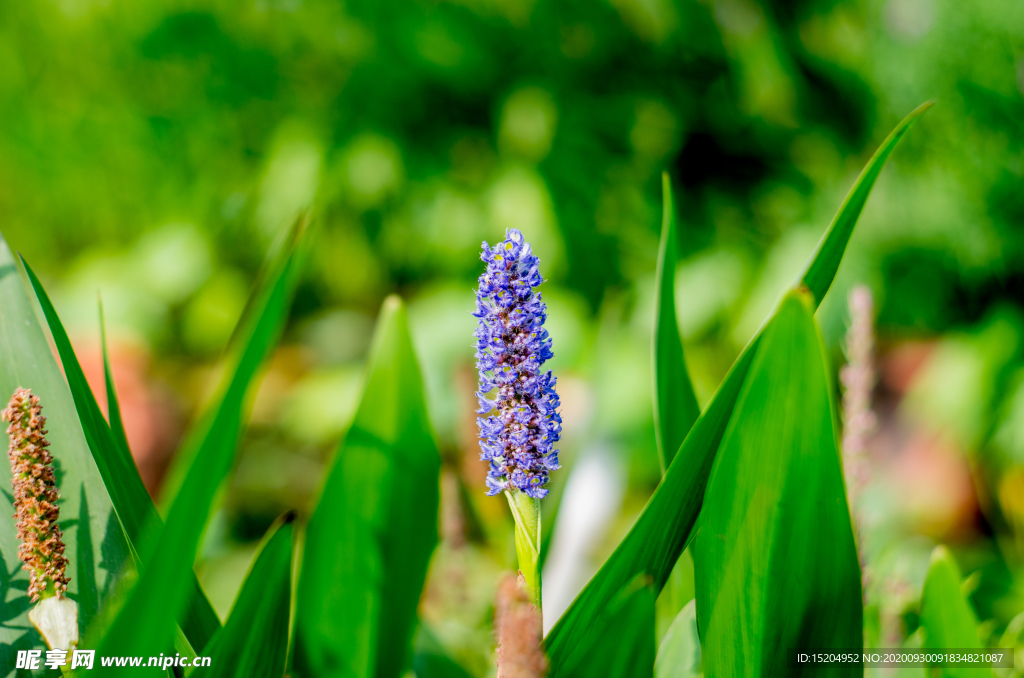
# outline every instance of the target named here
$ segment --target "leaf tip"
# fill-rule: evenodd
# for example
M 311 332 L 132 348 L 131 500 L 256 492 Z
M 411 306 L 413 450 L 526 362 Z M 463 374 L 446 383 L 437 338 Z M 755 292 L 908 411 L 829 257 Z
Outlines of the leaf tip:
M 791 302 L 802 305 L 808 312 L 813 313 L 815 308 L 815 296 L 809 287 L 805 284 L 801 283 L 787 293 L 783 300 L 783 305 L 787 305 Z
M 940 544 L 933 549 L 930 559 L 930 565 L 934 566 L 936 564 L 940 562 L 947 562 L 952 560 L 952 556 L 948 548 L 944 545 Z

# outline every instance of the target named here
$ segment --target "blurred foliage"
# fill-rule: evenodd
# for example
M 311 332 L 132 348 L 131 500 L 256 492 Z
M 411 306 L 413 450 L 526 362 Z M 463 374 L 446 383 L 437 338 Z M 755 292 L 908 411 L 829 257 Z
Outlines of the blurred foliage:
M 661 203 L 660 172 L 670 172 L 679 220 L 676 304 L 690 372 L 702 405 L 800 268 L 869 154 L 898 120 L 924 99 L 939 102 L 891 160 L 866 207 L 832 291 L 817 314 L 827 342 L 839 357 L 848 288 L 864 281 L 877 293 L 883 354 L 880 415 L 895 424 L 879 444 L 889 484 L 867 493 L 880 514 L 877 566 L 920 593 L 933 540 L 954 537 L 961 570 L 983 573 L 970 603 L 1000 633 L 1024 601 L 1024 315 L 1024 5 L 1008 0 L 963 3 L 952 0 L 503 0 L 265 0 L 174 3 L 50 0 L 0 4 L 0 215 L 5 236 L 43 278 L 90 374 L 87 353 L 98 337 L 95 296 L 101 292 L 112 336 L 113 361 L 133 450 L 163 469 L 182 421 L 200 412 L 218 383 L 217 359 L 241 314 L 263 256 L 302 209 L 313 212 L 315 242 L 284 340 L 263 378 L 239 465 L 205 541 L 198 567 L 204 582 L 240 582 L 256 540 L 284 509 L 308 510 L 330 452 L 354 415 L 374 317 L 389 292 L 409 299 L 409 321 L 424 372 L 429 412 L 454 489 L 442 495 L 442 542 L 429 581 L 478 581 L 513 561 L 506 508 L 479 496 L 483 476 L 474 451 L 471 294 L 481 240 L 495 241 L 509 225 L 524 230 L 541 259 L 565 420 L 565 466 L 595 447 L 622 459 L 629 481 L 610 510 L 616 517 L 583 548 L 596 567 L 618 542 L 660 477 L 650 401 L 650 350 Z M 487 662 L 480 640 L 490 592 L 465 584 L 460 601 L 441 600 L 428 584 L 424 616 L 462 664 L 482 673 Z M 919 429 L 941 441 L 951 461 L 912 454 Z M 222 617 L 234 595 L 206 584 Z M 460 529 L 469 536 L 472 554 L 448 542 Z M 134 399 L 124 386 L 136 372 L 145 386 Z M 568 470 L 556 481 L 550 504 L 557 505 Z

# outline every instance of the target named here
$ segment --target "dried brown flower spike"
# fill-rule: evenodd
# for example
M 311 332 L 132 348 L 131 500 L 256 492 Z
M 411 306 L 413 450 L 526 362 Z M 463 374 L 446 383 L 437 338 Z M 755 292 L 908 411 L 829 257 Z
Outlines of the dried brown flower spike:
M 18 537 L 21 542 L 18 554 L 31 576 L 28 593 L 32 601 L 40 601 L 29 613 L 29 618 L 51 649 L 69 651 L 78 645 L 77 603 L 66 597 L 67 586 L 65 548 L 62 532 L 58 524 L 59 510 L 57 503 L 59 495 L 55 482 L 53 459 L 47 449 L 49 443 L 45 438 L 45 421 L 39 399 L 26 389 L 18 388 L 6 409 L 0 414 L 9 424 L 7 431 L 10 439 L 9 458 L 11 464 Z
M 58 522 L 59 510 L 56 504 L 59 496 L 55 483 L 53 459 L 47 449 L 49 443 L 45 438 L 45 418 L 37 396 L 32 395 L 30 390 L 18 387 L 2 415 L 3 419 L 11 423 L 6 430 L 10 438 L 9 455 L 13 476 L 12 483 L 17 523 L 17 536 L 22 543 L 19 548 L 19 556 L 32 576 L 28 594 L 33 601 L 52 596 L 62 597 L 67 589 L 65 547 Z
M 497 678 L 544 678 L 547 674 L 548 660 L 541 646 L 542 632 L 542 623 L 540 611 L 530 603 L 525 588 L 522 575 L 517 577 L 509 575 L 499 583 L 496 605 L 495 626 L 498 639 Z

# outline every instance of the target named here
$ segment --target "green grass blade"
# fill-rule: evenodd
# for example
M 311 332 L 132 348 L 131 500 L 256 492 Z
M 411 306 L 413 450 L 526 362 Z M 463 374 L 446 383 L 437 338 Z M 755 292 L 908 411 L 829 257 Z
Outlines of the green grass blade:
M 297 600 L 295 674 L 306 678 L 340 676 L 399 678 L 409 666 L 416 611 L 430 558 L 437 541 L 440 457 L 428 421 L 420 370 L 413 350 L 405 307 L 396 296 L 385 301 L 376 330 L 361 403 L 326 480 L 307 532 Z
M 193 457 L 194 461 L 173 503 L 150 560 L 145 563 L 138 582 L 101 643 L 99 655 L 155 655 L 166 650 L 171 642 L 174 619 L 193 575 L 192 564 L 217 490 L 231 469 L 242 425 L 247 393 L 254 375 L 273 349 L 286 320 L 298 267 L 298 255 L 294 243 L 277 258 L 256 294 L 256 302 L 245 331 L 239 335 L 245 339 L 230 376 L 210 416 L 205 417 L 206 427 Z
M 655 594 L 642 578 L 638 578 L 614 597 L 608 607 L 592 621 L 594 629 L 576 655 L 577 659 L 573 664 L 550 672 L 551 678 L 591 678 L 598 676 L 605 678 L 652 678 L 654 674 L 655 652 Z
M 850 665 L 794 667 L 792 652 L 798 648 L 835 649 L 862 647 L 862 601 L 859 564 L 848 510 L 833 421 L 831 393 L 824 345 L 814 321 L 812 297 L 806 291 L 789 293 L 763 335 L 718 452 L 706 490 L 694 552 L 697 587 L 696 606 L 703 641 L 705 673 L 714 676 L 844 676 L 856 674 L 861 667 Z
M 979 649 L 983 647 L 978 632 L 978 622 L 974 612 L 961 590 L 961 576 L 955 560 L 944 546 L 938 546 L 933 551 L 929 569 L 922 592 L 920 619 L 925 649 L 934 650 L 952 648 Z M 958 678 L 979 675 L 977 669 L 958 667 L 946 667 L 941 674 L 953 678 Z
M 930 101 L 924 103 L 909 114 L 896 126 L 875 152 L 859 176 L 823 237 L 820 241 L 808 267 L 801 279 L 801 283 L 810 290 L 814 297 L 816 305 L 820 304 L 831 285 L 854 228 L 876 179 L 899 141 L 922 114 L 935 103 Z
M 642 574 L 650 575 L 655 592 L 660 592 L 692 534 L 701 507 L 704 491 L 714 458 L 759 340 L 759 333 L 741 353 L 704 411 L 690 430 L 660 484 L 631 530 L 551 631 L 545 641 L 554 672 L 576 652 L 589 628 L 589 622 L 627 582 Z M 814 295 L 815 305 L 823 298 L 835 275 L 852 228 L 881 166 L 910 124 L 926 109 L 927 105 L 914 110 L 896 129 L 900 133 L 889 136 L 863 171 L 825 235 L 816 255 L 800 278 Z
M 699 407 L 687 369 L 676 316 L 674 287 L 678 248 L 677 222 L 668 172 L 662 175 L 663 195 L 663 220 L 656 275 L 655 320 L 652 354 L 655 429 L 658 453 L 663 471 L 667 468 L 700 413 Z
M 294 514 L 289 514 L 272 527 L 264 538 L 257 556 L 243 584 L 224 627 L 201 654 L 211 658 L 210 666 L 196 670 L 190 675 L 196 678 L 280 678 L 285 672 L 289 639 L 289 629 L 292 595 L 292 574 L 294 531 Z
M 80 634 L 92 622 L 109 591 L 116 589 L 123 566 L 131 560 L 130 550 L 114 512 L 113 505 L 85 438 L 71 393 L 50 348 L 15 260 L 5 241 L 0 235 L 0 406 L 4 407 L 17 387 L 28 388 L 41 399 L 55 467 L 57 483 L 61 493 L 60 519 L 69 565 L 66 573 L 70 578 L 68 594 L 78 602 Z M 0 675 L 14 670 L 17 649 L 45 649 L 43 642 L 26 617 L 32 604 L 26 594 L 29 577 L 18 557 L 19 540 L 16 532 L 9 474 L 0 485 L 0 668 Z
M 690 601 L 682 609 L 673 621 L 659 647 L 655 665 L 655 678 L 697 678 L 702 675 L 702 654 L 696 619 L 695 601 Z
M 102 302 L 99 303 L 99 316 L 103 362 L 109 426 L 114 439 L 130 457 L 130 448 L 124 426 L 111 368 Z
M 143 563 L 147 562 L 147 551 L 141 547 L 145 535 L 159 528 L 161 522 L 152 500 L 147 491 L 125 441 L 121 444 L 103 415 L 88 383 L 65 330 L 45 290 L 27 262 L 22 262 L 47 322 L 63 367 L 87 444 L 135 556 Z M 192 575 L 185 610 L 179 619 L 182 630 L 192 647 L 203 647 L 221 624 L 193 573 Z M 116 396 L 113 392 L 113 380 L 107 376 L 108 399 L 112 413 L 116 407 Z

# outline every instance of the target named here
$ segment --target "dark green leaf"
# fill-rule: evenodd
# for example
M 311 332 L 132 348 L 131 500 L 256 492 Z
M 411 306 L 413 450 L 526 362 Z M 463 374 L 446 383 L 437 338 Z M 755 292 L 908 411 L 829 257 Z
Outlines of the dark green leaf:
M 280 678 L 285 672 L 289 640 L 289 627 L 292 593 L 292 572 L 294 533 L 294 514 L 289 514 L 270 529 L 244 582 L 224 627 L 201 654 L 210 657 L 210 666 L 198 669 L 191 675 L 197 678 Z
M 705 485 L 720 442 L 759 339 L 759 334 L 751 341 L 738 358 L 706 408 L 690 430 L 657 489 L 634 526 L 546 638 L 547 649 L 554 671 L 577 652 L 593 618 L 624 585 L 642 573 L 651 577 L 655 591 L 660 592 L 679 556 L 692 536 L 694 525 L 701 507 Z M 836 272 L 851 229 L 882 166 L 909 125 L 925 110 L 926 106 L 913 111 L 883 143 L 861 174 L 833 222 L 825 233 L 816 255 L 801 278 L 812 291 L 816 304 L 823 298 Z
M 129 451 L 126 437 L 121 443 L 106 421 L 90 388 L 65 330 L 46 292 L 26 261 L 25 269 L 48 324 L 64 370 L 86 441 L 134 554 L 145 563 L 147 552 L 140 547 L 145 534 L 160 527 L 160 519 Z M 190 578 L 187 607 L 179 620 L 183 632 L 193 648 L 205 646 L 214 632 L 220 627 L 219 620 L 193 573 Z M 119 411 L 106 358 L 106 348 L 104 335 L 104 354 L 110 412 Z
M 608 607 L 592 621 L 593 631 L 587 637 L 573 663 L 551 673 L 552 678 L 591 678 L 598 676 L 605 678 L 651 678 L 654 674 L 655 650 L 655 596 L 649 585 L 642 578 L 638 578 L 614 597 Z
M 68 387 L 53 356 L 13 257 L 5 241 L 0 237 L 0 404 L 3 409 L 17 387 L 29 388 L 40 398 L 55 464 L 57 483 L 61 493 L 60 518 L 68 559 L 69 595 L 78 602 L 80 634 L 91 622 L 126 562 L 130 560 L 129 550 L 101 476 L 91 455 Z M 45 647 L 26 617 L 31 604 L 27 596 L 28 573 L 21 569 L 10 488 L 9 466 L 4 462 L 5 469 L 0 484 L 0 666 L 0 675 L 6 675 L 15 664 L 16 650 Z
M 978 622 L 974 612 L 962 592 L 960 571 L 953 557 L 944 546 L 938 546 L 933 551 L 929 570 L 924 585 L 921 602 L 920 619 L 925 649 L 942 649 L 953 648 L 976 649 L 983 647 L 978 632 Z M 942 675 L 951 678 L 969 677 L 979 675 L 977 669 L 958 667 L 948 667 L 942 670 Z
M 813 317 L 813 298 L 801 290 L 788 295 L 764 332 L 720 447 L 707 485 L 694 552 L 697 589 L 697 613 L 703 642 L 705 671 L 711 676 L 854 675 L 861 669 L 853 664 L 810 666 L 802 672 L 792 661 L 796 649 L 862 648 L 862 603 L 859 568 L 838 454 L 825 350 Z
M 663 470 L 667 468 L 700 412 L 686 365 L 676 316 L 674 287 L 678 248 L 677 239 L 677 223 L 668 173 L 662 175 L 663 195 L 663 220 L 656 275 L 655 320 L 652 354 L 653 364 L 655 432 L 659 456 Z
M 217 490 L 230 471 L 241 430 L 247 393 L 254 376 L 275 345 L 287 316 L 298 267 L 296 243 L 303 229 L 297 228 L 289 245 L 276 260 L 256 294 L 251 313 L 247 315 L 240 353 L 212 413 L 204 418 L 205 431 L 193 439 L 198 441 L 192 464 L 172 505 L 150 559 L 142 558 L 145 564 L 138 582 L 102 642 L 98 654 L 113 655 L 157 655 L 171 644 L 174 619 L 189 588 L 195 554 Z
M 670 626 L 659 648 L 655 665 L 655 678 L 696 678 L 702 675 L 702 654 L 696 619 L 695 601 L 691 601 L 684 606 Z
M 410 338 L 405 308 L 398 297 L 390 297 L 384 304 L 375 335 L 361 403 L 329 473 L 308 528 L 298 594 L 295 667 L 298 676 L 325 678 L 333 676 L 395 678 L 403 675 L 411 660 L 410 646 L 416 621 L 416 612 L 430 557 L 437 540 L 438 480 L 440 460 L 427 417 L 420 371 Z

